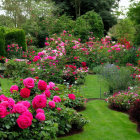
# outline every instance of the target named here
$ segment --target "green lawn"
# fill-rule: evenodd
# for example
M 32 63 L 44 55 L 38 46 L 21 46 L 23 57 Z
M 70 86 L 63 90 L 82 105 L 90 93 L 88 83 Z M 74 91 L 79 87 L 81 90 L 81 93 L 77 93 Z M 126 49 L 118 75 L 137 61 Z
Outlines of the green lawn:
M 83 95 L 87 98 L 100 98 L 100 89 L 101 91 L 101 98 L 104 98 L 104 92 L 107 92 L 108 91 L 108 87 L 105 81 L 100 77 L 96 75 L 89 75 L 86 77 L 86 80 L 85 84 L 81 87 L 81 91 Z
M 129 116 L 126 114 L 119 112 L 114 111 L 109 109 L 106 102 L 102 100 L 95 100 L 87 103 L 87 109 L 81 113 L 89 119 L 90 123 L 88 124 L 84 127 L 84 131 L 81 133 L 66 137 L 60 138 L 57 139 L 59 140 L 140 140 L 140 134 L 136 131 L 137 127 L 136 124 L 132 123 L 129 119 Z M 96 75 L 88 75 L 86 79 L 86 88 L 83 89 L 85 92 L 86 97 L 90 98 L 92 97 L 97 98 L 100 92 L 100 88 L 99 81 Z M 105 84 L 102 85 L 102 90 L 106 90 L 107 92 L 107 88 Z

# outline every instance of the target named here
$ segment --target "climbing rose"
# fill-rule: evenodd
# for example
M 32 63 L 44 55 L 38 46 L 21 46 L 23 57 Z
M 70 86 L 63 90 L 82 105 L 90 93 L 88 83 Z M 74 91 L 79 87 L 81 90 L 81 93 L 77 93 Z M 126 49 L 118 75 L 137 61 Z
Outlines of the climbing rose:
M 68 94 L 69 99 L 73 100 L 77 99 L 76 98 L 74 94 Z
M 10 92 L 13 93 L 14 91 L 18 91 L 19 89 L 17 85 L 12 85 L 10 89 Z
M 20 115 L 18 119 L 17 118 L 17 123 L 20 128 L 23 129 L 28 128 L 30 125 L 31 127 L 32 121 L 33 120 L 29 119 L 31 118 L 25 115 Z
M 36 113 L 38 114 L 34 117 L 40 121 L 45 121 L 45 114 L 40 112 L 38 113 Z
M 22 98 L 28 98 L 30 95 L 30 90 L 27 88 L 23 88 L 22 90 L 21 88 L 20 95 Z
M 45 113 L 44 110 L 39 108 L 39 109 L 36 110 L 36 113 Z
M 42 90 L 46 90 L 47 86 L 47 83 L 45 81 L 41 80 L 39 80 L 38 85 L 38 89 Z
M 49 103 L 48 103 L 50 108 L 55 108 L 55 102 L 53 101 L 49 101 Z
M 0 104 L 0 118 L 4 118 L 7 114 L 7 112 L 6 107 Z
M 24 79 L 23 82 L 24 86 L 29 89 L 31 89 L 35 86 L 34 81 L 34 79 L 29 77 L 29 78 Z
M 53 99 L 54 102 L 61 102 L 61 98 L 58 96 L 54 96 Z
M 45 95 L 38 95 L 36 96 L 35 96 L 32 102 L 33 108 L 35 109 L 42 108 L 46 107 L 47 100 Z

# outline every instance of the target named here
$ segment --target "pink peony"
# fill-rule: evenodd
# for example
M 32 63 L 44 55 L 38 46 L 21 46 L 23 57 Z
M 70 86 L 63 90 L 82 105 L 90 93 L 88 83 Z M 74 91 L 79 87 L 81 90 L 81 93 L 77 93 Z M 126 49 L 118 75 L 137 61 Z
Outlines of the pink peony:
M 12 85 L 10 89 L 11 94 L 12 93 L 19 90 L 18 86 L 16 85 Z
M 30 89 L 26 88 L 23 88 L 22 90 L 21 88 L 20 95 L 22 98 L 28 98 L 30 95 Z
M 54 96 L 53 99 L 54 102 L 61 102 L 61 98 L 58 96 Z
M 31 112 L 27 111 L 22 114 L 23 115 L 27 116 L 32 120 L 33 120 L 33 116 Z
M 23 129 L 28 128 L 30 125 L 31 127 L 32 121 L 33 120 L 29 119 L 31 118 L 25 115 L 20 115 L 18 119 L 17 118 L 17 123 L 20 128 Z
M 39 80 L 38 85 L 38 89 L 42 90 L 46 90 L 47 86 L 47 83 L 45 81 L 41 80 Z
M 50 108 L 55 108 L 55 102 L 53 101 L 49 101 L 49 103 L 48 103 Z
M 38 95 L 36 96 L 35 96 L 32 102 L 33 108 L 35 109 L 42 108 L 46 107 L 47 100 L 45 95 Z
M 39 109 L 36 110 L 36 113 L 45 113 L 44 110 L 39 108 Z
M 44 94 L 45 94 L 47 98 L 48 96 L 48 99 L 51 95 L 50 91 L 49 90 L 45 90 Z
M 29 89 L 31 89 L 35 86 L 34 81 L 34 79 L 29 77 L 29 78 L 24 79 L 23 82 L 24 86 Z
M 7 114 L 7 112 L 6 107 L 0 104 L 0 118 L 4 118 Z
M 55 87 L 55 83 L 51 82 L 49 82 L 50 89 L 53 90 L 53 87 Z
M 40 121 L 45 121 L 45 114 L 40 112 L 36 114 L 38 115 L 35 116 L 35 118 Z
M 21 114 L 27 111 L 27 107 L 25 107 L 22 103 L 18 103 L 14 105 L 13 108 L 12 112 L 14 113 L 18 113 Z
M 74 94 L 68 94 L 69 99 L 73 100 L 77 99 L 76 98 Z

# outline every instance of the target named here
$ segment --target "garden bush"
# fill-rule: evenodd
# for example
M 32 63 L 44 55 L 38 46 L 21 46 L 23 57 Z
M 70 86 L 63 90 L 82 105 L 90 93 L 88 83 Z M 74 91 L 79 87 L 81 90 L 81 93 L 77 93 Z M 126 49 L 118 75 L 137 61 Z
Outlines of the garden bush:
M 97 13 L 93 11 L 90 11 L 85 14 L 77 18 L 76 23 L 76 25 L 74 29 L 74 35 L 78 36 L 77 35 L 83 40 L 86 41 L 88 39 L 89 35 L 93 35 L 96 38 L 102 38 L 104 33 L 104 27 L 102 19 Z
M 120 93 L 121 92 L 117 93 L 114 93 L 114 95 L 106 99 L 106 100 L 108 103 L 110 108 L 115 109 L 119 111 L 128 111 L 130 109 L 131 105 L 133 105 L 136 99 L 140 98 L 140 97 L 139 95 L 132 92 L 124 92 Z
M 22 50 L 25 51 L 27 50 L 27 47 L 25 39 L 25 34 L 24 30 L 20 29 L 7 29 L 5 33 L 5 37 L 6 43 L 5 44 L 6 46 L 12 44 L 18 44 L 20 48 L 21 46 L 22 48 Z
M 69 132 L 72 128 L 72 127 L 76 125 L 76 129 L 81 129 L 87 122 L 87 121 L 82 115 L 78 114 L 75 110 L 71 108 L 67 108 L 64 104 L 63 94 L 60 93 L 58 97 L 56 93 L 60 90 L 56 87 L 55 83 L 51 82 L 47 83 L 44 81 L 37 78 L 35 79 L 28 77 L 30 78 L 22 79 L 18 82 L 18 86 L 16 85 L 12 85 L 10 89 L 10 95 L 11 96 L 7 97 L 3 94 L 6 92 L 9 93 L 8 91 L 2 92 L 0 96 L 0 112 L 1 110 L 0 117 L 0 122 L 1 126 L 0 133 L 0 138 L 7 139 L 19 138 L 22 139 L 45 139 L 49 140 L 55 138 L 57 137 L 55 136 L 63 135 Z M 74 94 L 74 98 L 68 94 L 69 99 L 73 101 L 77 98 Z
M 6 54 L 5 40 L 4 31 L 3 33 L 2 29 L 0 29 L 0 56 L 5 56 Z
M 140 99 L 139 99 L 135 100 L 135 101 L 131 107 L 129 111 L 130 117 L 135 120 L 135 121 L 140 122 Z

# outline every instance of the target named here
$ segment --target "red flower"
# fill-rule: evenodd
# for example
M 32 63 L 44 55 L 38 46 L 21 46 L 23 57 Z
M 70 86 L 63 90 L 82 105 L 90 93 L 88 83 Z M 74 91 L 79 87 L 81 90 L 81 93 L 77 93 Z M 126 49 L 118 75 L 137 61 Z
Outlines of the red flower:
M 82 66 L 85 67 L 86 67 L 86 62 L 81 62 Z
M 77 99 L 76 98 L 74 94 L 68 94 L 69 99 L 73 100 Z
M 30 90 L 27 88 L 23 88 L 22 90 L 21 88 L 20 95 L 20 96 L 24 98 L 28 98 L 30 95 Z
M 45 81 L 41 80 L 39 80 L 38 85 L 38 89 L 42 90 L 46 90 L 47 86 L 47 83 Z

